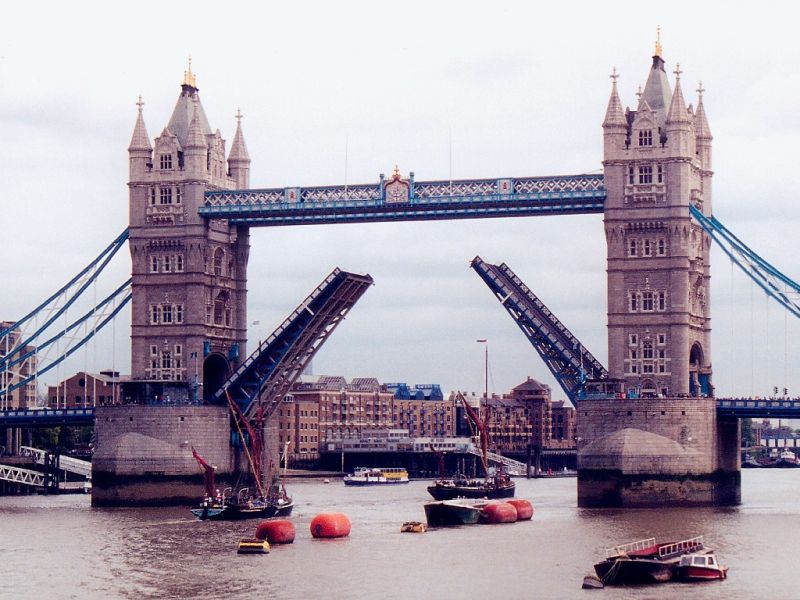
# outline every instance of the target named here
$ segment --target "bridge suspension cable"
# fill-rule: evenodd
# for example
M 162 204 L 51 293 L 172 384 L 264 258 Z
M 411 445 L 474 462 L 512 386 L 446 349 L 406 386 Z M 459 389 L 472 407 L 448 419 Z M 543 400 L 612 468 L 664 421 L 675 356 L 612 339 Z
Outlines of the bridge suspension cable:
M 0 331 L 0 399 L 27 384 L 58 365 L 93 338 L 97 332 L 110 322 L 132 298 L 130 278 L 84 314 L 63 327 L 59 325 L 57 333 L 47 335 L 55 329 L 55 323 L 62 315 L 66 319 L 67 311 L 97 279 L 129 237 L 127 228 L 92 261 L 62 287 L 24 317 Z M 35 369 L 27 368 L 32 359 L 35 363 Z
M 713 216 L 707 216 L 694 206 L 689 206 L 691 214 L 701 226 L 743 272 L 764 291 L 795 316 L 800 318 L 800 285 L 758 255 Z

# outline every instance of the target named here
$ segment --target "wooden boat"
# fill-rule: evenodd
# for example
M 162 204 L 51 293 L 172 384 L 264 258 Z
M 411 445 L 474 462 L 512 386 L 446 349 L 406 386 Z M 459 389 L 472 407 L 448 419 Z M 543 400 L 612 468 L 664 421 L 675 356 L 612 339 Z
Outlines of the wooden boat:
M 457 498 L 486 499 L 497 499 L 515 497 L 515 484 L 507 474 L 502 473 L 482 480 L 469 480 L 465 478 L 458 477 L 451 479 L 439 479 L 432 485 L 427 487 L 428 492 L 437 500 L 448 500 Z
M 401 532 L 420 533 L 424 533 L 427 529 L 426 524 L 419 522 L 414 521 L 403 523 L 400 530 Z
M 680 561 L 677 566 L 675 572 L 675 579 L 681 581 L 703 581 L 725 579 L 727 575 L 727 567 L 724 567 L 719 564 L 713 552 L 707 552 L 705 553 L 694 553 L 681 556 Z
M 429 527 L 438 527 L 477 524 L 486 502 L 480 500 L 462 499 L 431 502 L 424 505 L 427 523 Z
M 357 467 L 352 475 L 348 475 L 343 478 L 343 482 L 347 486 L 393 485 L 396 484 L 409 483 L 408 473 L 405 468 L 373 468 Z
M 657 544 L 654 537 L 606 549 L 606 559 L 594 565 L 595 572 L 604 584 L 609 585 L 648 583 L 662 583 L 672 580 L 681 557 L 686 554 L 699 552 L 704 548 L 702 535 L 682 541 Z

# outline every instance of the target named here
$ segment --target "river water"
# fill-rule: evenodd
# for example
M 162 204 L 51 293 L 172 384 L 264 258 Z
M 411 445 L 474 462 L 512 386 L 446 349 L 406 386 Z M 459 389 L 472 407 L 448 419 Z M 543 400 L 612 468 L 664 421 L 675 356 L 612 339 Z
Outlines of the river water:
M 295 500 L 296 543 L 273 548 L 269 555 L 239 556 L 235 551 L 238 539 L 252 535 L 257 521 L 217 523 L 195 521 L 186 508 L 93 509 L 84 495 L 0 497 L 0 598 L 226 598 L 379 599 L 402 598 L 461 599 L 584 598 L 594 600 L 624 598 L 682 598 L 705 599 L 800 598 L 800 563 L 795 552 L 800 538 L 800 470 L 759 469 L 743 471 L 743 505 L 734 508 L 631 510 L 577 509 L 575 479 L 517 480 L 517 497 L 532 499 L 536 510 L 532 522 L 435 530 L 422 534 L 400 534 L 401 522 L 424 519 L 423 505 L 428 499 L 423 480 L 391 488 L 347 488 L 340 481 L 290 480 L 288 487 Z M 708 546 L 715 548 L 722 563 L 730 566 L 729 578 L 721 582 L 581 590 L 582 579 L 606 547 L 646 537 L 672 540 L 704 534 Z M 343 511 L 352 521 L 352 535 L 342 540 L 312 540 L 309 523 L 317 513 Z

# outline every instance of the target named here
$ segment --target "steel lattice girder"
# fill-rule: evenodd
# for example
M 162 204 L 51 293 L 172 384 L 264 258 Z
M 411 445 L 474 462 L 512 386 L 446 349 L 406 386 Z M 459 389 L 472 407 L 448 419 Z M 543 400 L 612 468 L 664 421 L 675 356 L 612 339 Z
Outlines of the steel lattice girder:
M 45 479 L 43 473 L 22 468 L 9 466 L 0 464 L 0 480 L 23 484 L 38 487 L 44 487 L 44 483 Z
M 0 411 L 0 427 L 51 427 L 61 425 L 76 426 L 93 425 L 95 417 L 93 408 L 78 408 L 74 409 L 42 409 L 38 410 L 22 409 Z
M 471 265 L 506 309 L 542 358 L 571 401 L 575 404 L 580 398 L 580 394 L 586 379 L 602 379 L 608 376 L 607 370 L 600 363 L 517 276 L 506 264 L 492 265 L 483 261 L 479 256 L 474 258 Z
M 327 277 L 230 377 L 214 395 L 215 402 L 223 402 L 227 391 L 246 416 L 252 417 L 259 407 L 264 408 L 263 417 L 268 418 L 321 346 L 374 280 L 368 275 L 360 275 L 342 271 L 337 268 Z

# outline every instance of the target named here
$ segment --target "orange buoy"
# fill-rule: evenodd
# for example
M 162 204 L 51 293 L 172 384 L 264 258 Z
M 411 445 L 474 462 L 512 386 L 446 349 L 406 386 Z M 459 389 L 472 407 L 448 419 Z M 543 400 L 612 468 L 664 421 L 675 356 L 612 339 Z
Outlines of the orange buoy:
M 509 523 L 516 522 L 517 518 L 517 510 L 513 505 L 507 502 L 493 502 L 486 505 L 482 510 L 481 518 L 484 523 L 494 524 L 501 523 Z
M 262 540 L 266 539 L 271 544 L 285 544 L 292 543 L 295 538 L 295 528 L 292 521 L 284 519 L 269 519 L 261 522 L 258 526 L 255 533 L 256 538 Z
M 533 519 L 534 509 L 532 503 L 525 499 L 509 499 L 507 502 L 515 507 L 517 511 L 517 521 Z
M 311 533 L 314 538 L 334 538 L 345 537 L 349 535 L 351 529 L 351 525 L 347 516 L 342 513 L 323 513 L 316 516 L 312 521 L 310 525 L 310 529 Z

